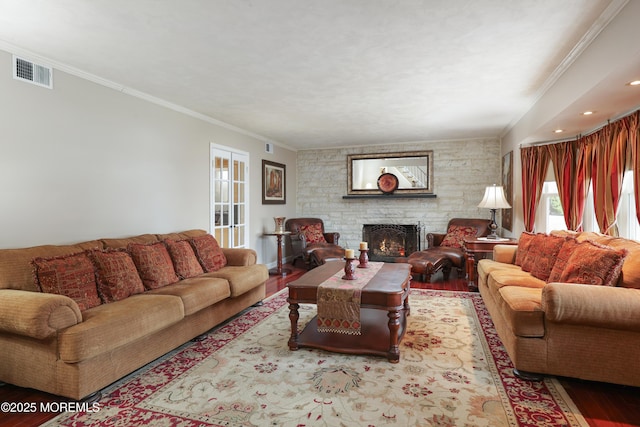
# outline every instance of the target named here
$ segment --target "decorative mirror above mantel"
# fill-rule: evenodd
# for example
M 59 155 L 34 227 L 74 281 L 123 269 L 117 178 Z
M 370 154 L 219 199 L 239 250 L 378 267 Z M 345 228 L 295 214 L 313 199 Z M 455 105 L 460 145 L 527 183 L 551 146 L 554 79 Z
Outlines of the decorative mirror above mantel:
M 415 152 L 401 152 L 370 154 L 358 154 L 348 155 L 347 162 L 348 171 L 347 196 L 396 195 L 412 196 L 429 195 L 433 198 L 433 151 L 417 151 Z

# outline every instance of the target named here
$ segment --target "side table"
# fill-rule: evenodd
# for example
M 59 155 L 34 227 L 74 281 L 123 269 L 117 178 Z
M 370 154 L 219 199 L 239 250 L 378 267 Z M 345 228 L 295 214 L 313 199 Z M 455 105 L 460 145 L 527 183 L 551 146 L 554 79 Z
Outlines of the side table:
M 505 238 L 493 239 L 489 239 L 485 237 L 476 237 L 472 238 L 464 238 L 464 248 L 466 259 L 466 269 L 469 291 L 477 291 L 478 289 L 475 283 L 476 269 L 476 258 L 481 259 L 485 257 L 487 253 L 492 253 L 495 246 L 500 244 L 513 245 L 517 245 L 518 241 L 515 239 Z
M 269 272 L 270 275 L 276 275 L 282 277 L 286 276 L 293 271 L 289 269 L 283 269 L 282 262 L 282 240 L 283 236 L 291 234 L 291 232 L 287 231 L 281 231 L 283 232 L 278 232 L 264 233 L 265 236 L 276 236 L 277 240 L 277 267 L 274 269 L 270 269 Z

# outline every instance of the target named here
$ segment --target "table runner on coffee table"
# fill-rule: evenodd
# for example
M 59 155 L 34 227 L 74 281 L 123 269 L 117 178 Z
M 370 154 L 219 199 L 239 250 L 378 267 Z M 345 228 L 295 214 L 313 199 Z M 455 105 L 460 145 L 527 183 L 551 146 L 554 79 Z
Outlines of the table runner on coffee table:
M 356 268 L 355 280 L 342 280 L 345 273 L 342 269 L 318 286 L 317 295 L 317 327 L 319 332 L 332 332 L 356 335 L 361 335 L 360 313 L 361 295 L 362 288 L 374 277 L 384 264 L 383 262 L 368 262 L 369 268 Z

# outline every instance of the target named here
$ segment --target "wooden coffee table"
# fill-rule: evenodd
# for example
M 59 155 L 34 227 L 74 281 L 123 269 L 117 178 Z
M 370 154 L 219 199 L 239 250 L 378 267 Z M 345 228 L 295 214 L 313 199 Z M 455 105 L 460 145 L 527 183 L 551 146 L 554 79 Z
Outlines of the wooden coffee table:
M 406 319 L 410 311 L 408 296 L 410 288 L 410 265 L 405 263 L 385 263 L 375 276 L 366 284 L 361 293 L 361 335 L 352 335 L 329 332 L 317 332 L 317 315 L 308 323 L 302 332 L 298 335 L 299 303 L 316 304 L 318 286 L 339 271 L 344 269 L 345 261 L 330 261 L 310 271 L 295 281 L 288 284 L 291 328 L 291 335 L 288 343 L 290 350 L 295 351 L 302 347 L 316 348 L 334 352 L 353 354 L 369 354 L 387 357 L 390 362 L 395 363 L 399 362 L 399 345 L 406 328 Z

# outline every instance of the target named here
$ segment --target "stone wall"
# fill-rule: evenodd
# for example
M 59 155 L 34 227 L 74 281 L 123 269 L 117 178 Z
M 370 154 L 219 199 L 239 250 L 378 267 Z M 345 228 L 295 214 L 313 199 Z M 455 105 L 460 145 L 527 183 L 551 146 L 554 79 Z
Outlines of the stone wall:
M 423 228 L 422 247 L 426 247 L 424 239 L 427 232 L 443 232 L 449 219 L 455 217 L 490 218 L 490 211 L 476 207 L 483 197 L 485 186 L 501 183 L 501 162 L 500 143 L 498 139 L 475 139 L 456 141 L 407 143 L 394 145 L 318 150 L 299 151 L 297 159 L 297 217 L 322 217 L 327 231 L 336 231 L 341 233 L 340 245 L 357 249 L 362 237 L 362 224 L 369 223 L 412 224 L 420 222 Z M 434 150 L 434 192 L 437 198 L 359 199 L 342 199 L 347 193 L 347 154 L 353 154 Z M 497 222 L 500 223 L 498 210 Z

